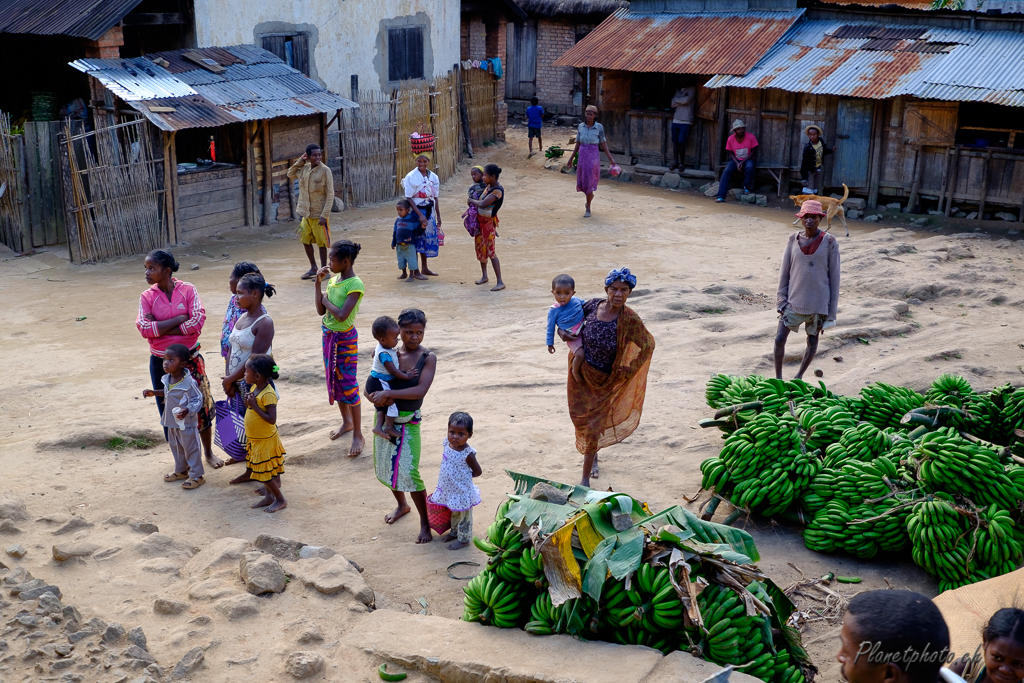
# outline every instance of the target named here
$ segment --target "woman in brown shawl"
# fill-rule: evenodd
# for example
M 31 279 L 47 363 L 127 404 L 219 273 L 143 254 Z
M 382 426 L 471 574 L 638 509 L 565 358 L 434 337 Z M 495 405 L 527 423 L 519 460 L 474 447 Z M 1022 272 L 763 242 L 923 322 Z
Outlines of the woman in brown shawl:
M 647 377 L 655 342 L 637 314 L 625 304 L 637 281 L 627 268 L 610 271 L 605 280 L 606 299 L 594 298 L 584 304 L 585 323 L 582 332 L 585 362 L 580 369 L 582 381 L 577 382 L 571 374 L 572 355 L 569 356 L 568 394 L 569 412 L 576 430 L 576 447 L 584 456 L 581 484 L 590 487 L 590 477 L 598 478 L 597 454 L 600 449 L 623 441 L 635 430 L 640 421 L 645 394 Z M 575 337 L 559 328 L 558 335 L 567 342 Z

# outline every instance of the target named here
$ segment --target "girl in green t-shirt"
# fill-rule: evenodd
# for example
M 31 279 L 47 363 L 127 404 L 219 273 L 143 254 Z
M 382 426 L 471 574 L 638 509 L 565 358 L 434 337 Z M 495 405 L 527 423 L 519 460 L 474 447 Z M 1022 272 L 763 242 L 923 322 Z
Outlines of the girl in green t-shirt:
M 317 312 L 322 316 L 323 350 L 326 379 L 330 404 L 338 403 L 342 418 L 341 426 L 329 434 L 332 441 L 352 430 L 353 437 L 348 456 L 354 457 L 360 454 L 364 445 L 361 423 L 359 387 L 357 381 L 357 358 L 358 334 L 354 324 L 364 290 L 364 284 L 354 271 L 353 264 L 361 249 L 361 245 L 342 239 L 332 245 L 329 252 L 329 264 L 318 271 L 315 278 L 315 303 Z M 328 277 L 325 291 L 323 283 Z

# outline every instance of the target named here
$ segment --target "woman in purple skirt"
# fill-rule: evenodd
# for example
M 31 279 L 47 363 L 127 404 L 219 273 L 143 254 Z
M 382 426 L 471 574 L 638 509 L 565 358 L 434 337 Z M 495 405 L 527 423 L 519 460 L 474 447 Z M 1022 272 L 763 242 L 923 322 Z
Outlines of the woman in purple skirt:
M 578 157 L 577 170 L 577 191 L 586 194 L 586 208 L 584 217 L 591 217 L 591 203 L 599 182 L 600 174 L 600 153 L 602 149 L 607 156 L 610 164 L 614 164 L 614 160 L 608 148 L 605 134 L 602 124 L 596 122 L 598 108 L 593 105 L 588 105 L 585 111 L 585 122 L 579 124 L 576 139 L 576 145 L 568 163 L 571 168 Z

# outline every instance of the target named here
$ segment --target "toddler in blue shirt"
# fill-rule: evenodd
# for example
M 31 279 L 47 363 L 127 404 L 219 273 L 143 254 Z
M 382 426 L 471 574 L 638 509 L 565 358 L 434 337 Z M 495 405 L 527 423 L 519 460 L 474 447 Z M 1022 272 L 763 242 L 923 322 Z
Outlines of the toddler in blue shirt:
M 391 247 L 396 251 L 399 266 L 401 273 L 398 278 L 411 282 L 415 279 L 426 280 L 426 276 L 422 275 L 419 270 L 415 241 L 417 237 L 416 231 L 420 228 L 420 224 L 412 209 L 410 202 L 406 199 L 400 199 L 396 206 L 398 217 L 395 222 Z M 408 268 L 408 277 L 406 273 Z
M 549 310 L 547 322 L 547 342 L 549 353 L 555 353 L 554 338 L 556 327 L 561 329 L 573 337 L 566 342 L 573 357 L 571 372 L 576 380 L 580 382 L 579 370 L 584 360 L 583 347 L 583 341 L 580 335 L 584 324 L 583 300 L 575 296 L 575 286 L 574 279 L 566 274 L 560 274 L 552 280 L 552 293 L 556 302 Z

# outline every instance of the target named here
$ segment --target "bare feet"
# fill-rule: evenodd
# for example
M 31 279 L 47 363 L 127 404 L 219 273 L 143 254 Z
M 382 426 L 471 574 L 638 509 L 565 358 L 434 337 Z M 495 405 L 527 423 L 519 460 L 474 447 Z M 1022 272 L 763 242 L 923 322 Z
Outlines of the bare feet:
M 589 488 L 590 486 L 590 478 L 588 477 L 582 477 L 581 480 L 580 485 Z
M 584 217 L 588 218 L 591 217 L 591 211 L 589 207 L 587 207 L 584 214 Z
M 208 464 L 214 469 L 218 469 L 224 466 L 225 461 L 220 458 L 211 452 L 206 454 L 205 458 Z
M 287 507 L 288 504 L 286 500 L 283 499 L 276 502 L 268 507 L 264 511 L 267 513 L 274 513 L 283 509 Z
M 528 159 L 535 155 L 537 153 L 532 151 L 528 153 Z
M 406 270 L 403 269 L 401 273 L 398 277 L 399 281 L 400 280 L 408 278 Z
M 457 535 L 453 532 L 450 532 L 439 539 L 443 542 L 447 542 L 457 540 Z
M 467 547 L 468 543 L 461 542 L 456 540 L 456 541 L 447 546 L 447 550 L 458 550 Z
M 269 506 L 275 502 L 275 498 L 271 495 L 268 494 L 256 502 L 251 505 L 251 509 L 256 509 Z
M 500 291 L 505 289 L 505 285 L 503 282 L 499 282 L 493 287 L 492 287 L 490 291 Z
M 433 539 L 431 530 L 428 524 L 423 523 L 416 541 L 417 544 L 423 544 L 432 542 Z
M 268 495 L 267 490 L 265 486 L 261 486 L 256 489 L 252 491 L 255 495 L 264 496 Z
M 590 476 L 595 479 L 599 478 L 599 470 L 597 462 L 595 461 L 591 471 L 591 475 Z
M 243 474 L 229 481 L 229 484 L 237 484 L 246 482 L 251 480 L 251 472 L 248 468 Z
M 489 278 L 486 276 L 484 276 L 474 282 L 476 285 L 480 285 L 489 282 Z
M 349 458 L 353 458 L 358 456 L 362 453 L 365 443 L 365 442 L 362 432 L 354 434 L 348 455 Z
M 244 459 L 241 459 L 237 460 L 233 458 L 228 458 L 224 463 L 224 465 L 230 465 L 242 463 L 248 462 Z
M 385 516 L 385 522 L 388 524 L 394 524 L 399 519 L 410 512 L 410 507 L 407 505 L 400 505 L 392 512 Z
M 417 272 L 412 275 L 412 278 L 414 278 L 418 280 L 427 280 L 428 278 L 424 275 L 418 272 Z
M 431 276 L 438 276 L 438 273 L 431 271 L 428 269 L 421 269 L 421 273 L 424 275 Z
M 376 426 L 370 431 L 376 436 L 378 436 L 384 439 L 388 439 L 390 435 L 388 433 L 383 426 Z
M 410 283 L 414 282 L 414 276 L 410 275 L 405 280 L 405 282 Z
M 336 440 L 341 436 L 353 430 L 352 424 L 343 421 L 342 425 L 338 429 L 331 432 L 330 437 L 331 440 Z
M 393 426 L 385 427 L 384 431 L 387 436 L 384 438 L 392 437 L 396 439 L 401 437 L 402 433 Z

